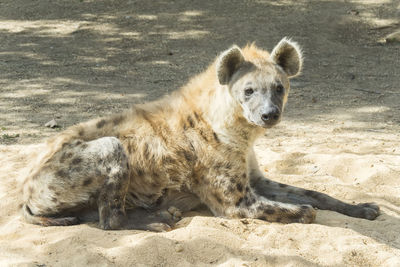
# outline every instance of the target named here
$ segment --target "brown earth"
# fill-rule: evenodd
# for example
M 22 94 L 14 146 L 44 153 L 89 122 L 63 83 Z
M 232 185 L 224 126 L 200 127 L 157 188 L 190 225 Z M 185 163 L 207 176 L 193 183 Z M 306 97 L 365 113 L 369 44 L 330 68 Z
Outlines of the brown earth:
M 188 0 L 156 1 L 24 0 L 0 1 L 0 265 L 54 266 L 115 265 L 204 265 L 245 266 L 279 265 L 296 266 L 400 266 L 400 44 L 382 42 L 385 36 L 400 29 L 400 2 L 392 0 L 305 1 L 221 0 L 196 1 Z M 382 214 L 374 221 L 351 218 L 331 211 L 318 211 L 316 223 L 310 225 L 269 223 L 258 220 L 231 220 L 210 217 L 205 213 L 190 213 L 181 221 L 176 229 L 167 233 L 154 233 L 139 231 L 103 231 L 90 224 L 68 227 L 42 227 L 26 224 L 19 215 L 17 187 L 26 172 L 26 158 L 32 158 L 43 146 L 43 139 L 77 122 L 120 111 L 135 103 L 157 99 L 183 85 L 189 77 L 203 70 L 217 54 L 234 43 L 242 46 L 252 41 L 269 50 L 284 36 L 289 36 L 302 45 L 305 56 L 303 75 L 293 80 L 291 93 L 283 122 L 257 143 L 256 150 L 262 167 L 271 178 L 291 184 L 324 192 L 349 202 L 376 202 L 382 207 Z M 54 118 L 61 127 L 54 130 L 43 125 Z

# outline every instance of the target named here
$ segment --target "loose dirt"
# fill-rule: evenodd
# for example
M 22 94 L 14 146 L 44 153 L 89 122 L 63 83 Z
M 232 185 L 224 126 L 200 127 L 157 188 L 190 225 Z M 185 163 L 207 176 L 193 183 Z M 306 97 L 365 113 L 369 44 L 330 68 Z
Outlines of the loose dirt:
M 302 1 L 287 0 L 277 1 L 251 0 L 190 1 L 184 0 L 162 1 L 18 0 L 12 1 L 0 0 L 0 265 L 49 266 L 128 266 L 168 265 L 279 266 L 400 266 L 400 45 L 395 42 L 384 43 L 380 41 L 400 28 L 400 2 L 394 0 Z M 330 211 L 318 211 L 316 223 L 310 225 L 269 223 L 258 220 L 231 220 L 211 217 L 205 212 L 188 213 L 175 230 L 165 233 L 155 233 L 139 231 L 103 231 L 90 224 L 67 227 L 42 227 L 25 224 L 18 211 L 18 186 L 25 176 L 27 164 L 43 146 L 45 138 L 78 122 L 121 111 L 136 103 L 154 100 L 177 89 L 192 76 L 206 68 L 216 55 L 235 43 L 241 46 L 253 41 L 263 48 L 271 49 L 285 35 L 302 44 L 305 59 L 303 75 L 292 81 L 292 88 L 282 124 L 268 131 L 255 147 L 261 167 L 271 179 L 327 193 L 348 202 L 375 202 L 381 206 L 382 214 L 374 221 L 352 218 Z M 59 127 L 51 128 L 43 126 L 54 118 Z

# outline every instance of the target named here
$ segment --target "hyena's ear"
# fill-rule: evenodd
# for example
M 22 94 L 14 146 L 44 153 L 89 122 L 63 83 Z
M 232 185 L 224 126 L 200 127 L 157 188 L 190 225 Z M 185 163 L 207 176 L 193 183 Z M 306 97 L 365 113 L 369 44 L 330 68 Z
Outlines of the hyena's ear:
M 285 37 L 277 44 L 271 53 L 271 59 L 280 66 L 281 66 L 288 76 L 289 77 L 293 77 L 298 75 L 301 71 L 303 62 L 302 53 L 300 48 L 298 44 L 292 41 Z
M 220 84 L 224 85 L 228 84 L 231 79 L 233 75 L 244 61 L 244 58 L 240 48 L 236 46 L 232 46 L 231 48 L 223 52 L 219 57 L 217 61 L 216 67 L 218 79 Z

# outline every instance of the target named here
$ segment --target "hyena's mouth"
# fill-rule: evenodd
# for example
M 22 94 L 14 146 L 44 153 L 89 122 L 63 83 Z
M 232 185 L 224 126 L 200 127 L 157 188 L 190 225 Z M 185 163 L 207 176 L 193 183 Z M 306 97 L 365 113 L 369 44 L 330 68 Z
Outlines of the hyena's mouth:
M 271 128 L 277 125 L 281 120 L 282 119 L 279 119 L 275 121 L 268 122 L 258 121 L 260 122 L 249 121 L 250 123 L 251 124 L 255 126 L 260 127 L 267 129 Z
M 266 123 L 264 123 L 261 125 L 260 126 L 267 129 L 270 128 L 271 128 L 278 124 L 281 120 L 280 119 L 278 120 Z

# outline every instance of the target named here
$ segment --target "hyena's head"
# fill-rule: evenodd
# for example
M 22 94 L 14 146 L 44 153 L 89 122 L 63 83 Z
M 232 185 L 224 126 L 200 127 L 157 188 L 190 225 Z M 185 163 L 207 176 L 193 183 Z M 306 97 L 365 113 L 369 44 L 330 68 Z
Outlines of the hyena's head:
M 227 85 L 232 96 L 241 107 L 243 117 L 250 123 L 266 128 L 272 127 L 280 121 L 290 88 L 289 79 L 299 74 L 302 66 L 302 56 L 301 51 L 298 45 L 288 39 L 284 38 L 278 44 L 271 53 L 259 49 L 253 45 L 247 46 L 242 50 L 236 46 L 231 47 L 220 55 L 217 62 L 217 71 L 218 79 L 221 85 Z

